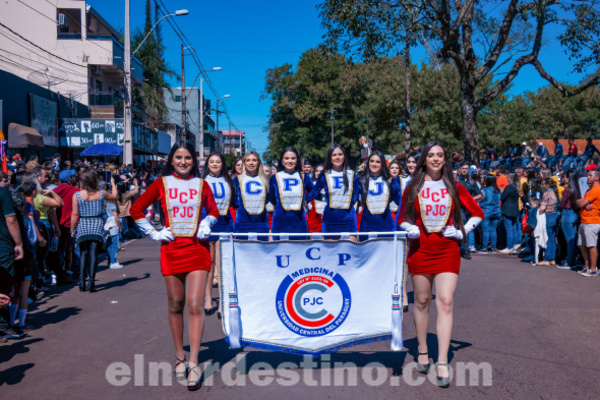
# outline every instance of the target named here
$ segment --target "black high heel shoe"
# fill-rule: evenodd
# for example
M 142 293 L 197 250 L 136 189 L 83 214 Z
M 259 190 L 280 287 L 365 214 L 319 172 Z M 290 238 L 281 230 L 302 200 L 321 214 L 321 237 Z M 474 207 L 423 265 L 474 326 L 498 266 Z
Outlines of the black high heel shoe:
M 80 292 L 84 292 L 87 291 L 85 280 L 80 280 L 79 283 L 79 290 Z
M 201 376 L 199 366 L 197 363 L 196 365 L 190 368 L 189 369 L 187 387 L 188 391 L 195 391 L 199 389 L 200 387 L 200 380 Z M 193 373 L 192 372 L 197 375 L 197 379 L 193 380 L 189 380 L 189 374 Z
M 444 388 L 448 388 L 450 383 L 450 366 L 446 363 L 439 363 L 439 361 L 436 365 L 436 382 L 438 387 Z M 443 366 L 447 367 L 448 372 L 448 376 L 443 378 L 440 378 L 440 377 L 437 370 L 439 366 Z
M 189 373 L 188 368 L 186 364 L 186 360 L 184 356 L 183 360 L 179 359 L 176 355 L 176 359 L 174 375 L 177 381 L 183 381 L 187 379 L 188 371 Z M 181 364 L 182 364 L 186 366 L 185 370 L 181 372 L 177 372 L 176 367 Z
M 428 364 L 424 365 L 418 362 L 418 357 L 417 359 L 417 372 L 424 374 L 428 374 L 431 365 L 428 361 Z M 423 352 L 425 353 L 418 353 L 418 355 L 428 355 L 428 352 Z

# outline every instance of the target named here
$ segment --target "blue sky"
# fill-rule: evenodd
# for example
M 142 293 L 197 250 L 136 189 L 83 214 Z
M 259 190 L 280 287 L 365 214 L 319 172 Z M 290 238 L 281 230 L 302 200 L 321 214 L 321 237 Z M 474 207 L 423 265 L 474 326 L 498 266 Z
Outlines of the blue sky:
M 225 101 L 232 119 L 238 128 L 246 132 L 254 147 L 261 155 L 268 146 L 267 132 L 263 129 L 267 125 L 270 100 L 259 100 L 263 90 L 266 70 L 287 63 L 296 64 L 302 52 L 319 44 L 323 35 L 316 6 L 321 1 L 313 0 L 285 1 L 263 0 L 252 2 L 243 0 L 197 1 L 161 0 L 172 14 L 178 9 L 189 9 L 189 15 L 174 18 L 194 47 L 205 69 L 220 65 L 222 71 L 210 72 L 210 78 L 220 96 L 231 94 Z M 548 44 L 542 51 L 540 59 L 547 70 L 561 81 L 575 84 L 581 79 L 581 75 L 571 74 L 569 64 L 550 32 L 545 36 Z M 120 28 L 124 26 L 124 0 L 88 0 L 87 2 L 115 27 Z M 526 90 L 534 90 L 547 84 L 531 66 L 525 66 L 516 78 L 511 93 L 516 94 Z M 167 61 L 180 72 L 180 40 L 164 19 L 161 23 L 163 36 L 167 47 Z M 131 0 L 131 28 L 143 26 L 145 0 Z M 186 57 L 186 84 L 190 85 L 198 71 L 191 57 Z M 416 49 L 413 53 L 413 63 L 426 56 L 424 51 Z M 205 97 L 215 100 L 205 86 Z M 221 124 L 220 129 L 228 129 Z M 173 86 L 180 86 L 174 81 Z

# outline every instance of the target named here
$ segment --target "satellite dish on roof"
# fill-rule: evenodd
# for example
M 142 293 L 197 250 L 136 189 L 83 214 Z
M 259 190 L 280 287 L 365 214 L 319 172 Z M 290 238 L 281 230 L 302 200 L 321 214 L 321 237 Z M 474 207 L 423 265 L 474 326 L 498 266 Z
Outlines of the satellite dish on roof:
M 68 80 L 68 72 L 59 69 L 46 67 L 45 69 L 31 72 L 28 76 L 29 81 L 41 86 L 46 86 L 49 91 L 51 87 L 58 85 Z

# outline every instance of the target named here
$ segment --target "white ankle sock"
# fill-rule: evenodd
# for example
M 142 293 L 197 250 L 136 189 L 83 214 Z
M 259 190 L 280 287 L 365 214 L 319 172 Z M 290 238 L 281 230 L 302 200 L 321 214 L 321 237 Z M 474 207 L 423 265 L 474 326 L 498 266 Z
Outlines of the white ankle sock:
M 19 309 L 19 326 L 23 327 L 25 324 L 27 313 L 28 310 L 26 309 Z

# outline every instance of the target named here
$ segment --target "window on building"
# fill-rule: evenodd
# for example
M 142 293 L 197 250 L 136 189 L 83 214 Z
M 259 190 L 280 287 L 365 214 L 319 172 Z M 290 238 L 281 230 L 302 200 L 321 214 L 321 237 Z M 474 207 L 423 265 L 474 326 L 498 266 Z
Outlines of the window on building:
M 103 84 L 102 81 L 96 80 L 95 89 L 96 93 L 102 93 L 103 88 Z
M 57 37 L 61 39 L 81 39 L 81 10 L 77 8 L 78 9 L 73 9 L 57 8 L 56 20 L 57 24 Z
M 181 96 L 179 95 L 175 95 L 174 98 L 175 102 L 181 102 Z

